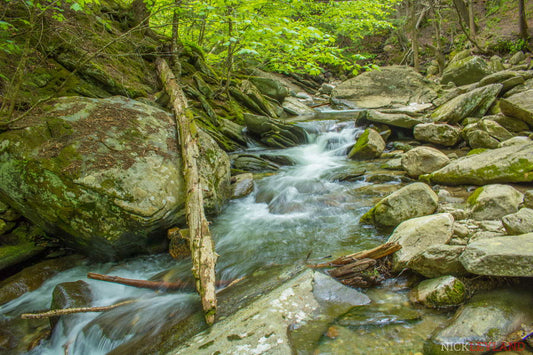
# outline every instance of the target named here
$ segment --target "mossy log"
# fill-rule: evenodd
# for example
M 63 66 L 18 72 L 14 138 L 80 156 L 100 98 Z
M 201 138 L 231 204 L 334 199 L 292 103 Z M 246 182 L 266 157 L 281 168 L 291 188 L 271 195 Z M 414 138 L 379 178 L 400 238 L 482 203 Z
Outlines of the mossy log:
M 189 243 L 193 265 L 192 270 L 196 283 L 197 290 L 201 297 L 206 322 L 210 325 L 214 323 L 217 306 L 215 283 L 215 266 L 217 257 L 214 251 L 214 244 L 209 229 L 203 206 L 203 195 L 198 170 L 197 161 L 199 157 L 198 138 L 198 130 L 195 124 L 185 96 L 175 76 L 164 59 L 159 58 L 155 61 L 160 79 L 170 97 L 174 112 L 182 156 L 186 190 L 186 217 L 189 230 Z

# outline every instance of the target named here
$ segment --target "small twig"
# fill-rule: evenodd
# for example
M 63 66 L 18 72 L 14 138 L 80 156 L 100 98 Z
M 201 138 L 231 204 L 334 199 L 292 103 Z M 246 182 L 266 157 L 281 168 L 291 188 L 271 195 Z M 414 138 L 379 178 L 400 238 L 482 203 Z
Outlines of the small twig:
M 46 312 L 36 313 L 30 313 L 22 314 L 21 317 L 23 319 L 37 319 L 46 318 L 64 315 L 76 313 L 101 312 L 113 309 L 131 303 L 136 302 L 136 300 L 129 300 L 121 302 L 109 306 L 95 307 L 68 308 L 64 309 L 51 310 Z

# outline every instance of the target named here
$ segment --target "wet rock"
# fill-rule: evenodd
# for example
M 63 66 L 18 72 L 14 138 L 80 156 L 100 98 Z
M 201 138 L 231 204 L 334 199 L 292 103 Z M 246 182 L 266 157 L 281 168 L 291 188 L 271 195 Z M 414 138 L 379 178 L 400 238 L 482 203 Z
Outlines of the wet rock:
M 486 62 L 481 57 L 475 56 L 471 56 L 466 58 L 452 61 L 444 70 L 441 81 L 442 85 L 452 82 L 458 86 L 469 84 L 477 82 L 491 73 Z
M 415 139 L 422 141 L 441 145 L 450 147 L 456 145 L 459 141 L 461 137 L 461 130 L 457 127 L 446 124 L 428 123 L 424 124 L 419 124 L 415 126 L 413 131 Z
M 463 307 L 459 309 L 448 326 L 441 330 L 437 330 L 427 342 L 424 348 L 424 353 L 431 354 L 471 354 L 472 345 L 481 344 L 488 344 L 484 347 L 481 345 L 480 349 L 475 351 L 485 352 L 489 350 L 488 346 L 499 346 L 507 335 L 517 330 L 521 324 L 531 322 L 533 305 L 532 301 L 533 297 L 527 291 L 499 290 L 476 295 Z
M 439 214 L 409 219 L 403 222 L 395 229 L 387 242 L 397 242 L 403 247 L 393 255 L 393 270 L 399 271 L 408 266 L 409 262 L 418 254 L 424 251 L 428 248 L 435 245 L 445 244 L 449 241 L 453 234 L 453 227 L 454 219 L 452 215 L 447 213 Z
M 443 167 L 449 163 L 450 159 L 445 154 L 434 148 L 422 146 L 420 146 L 409 151 L 404 154 L 401 161 L 402 167 L 411 177 L 416 178 L 421 175 L 433 172 Z
M 278 101 L 278 102 L 282 102 L 289 94 L 289 89 L 280 81 L 274 78 L 256 77 L 250 77 L 249 81 L 250 80 L 257 88 L 262 94 L 270 97 Z
M 472 212 L 472 217 L 477 220 L 486 220 L 499 219 L 506 215 L 517 212 L 520 204 L 522 203 L 523 195 L 519 191 L 508 185 L 495 184 L 491 185 L 487 185 L 477 188 L 467 200 Z
M 505 236 L 479 239 L 469 243 L 460 258 L 461 262 L 467 271 L 478 275 L 520 277 L 533 277 L 533 233 L 516 236 Z
M 465 248 L 464 246 L 456 245 L 439 244 L 428 247 L 414 256 L 407 265 L 408 268 L 426 277 L 431 278 L 447 275 L 451 275 L 458 276 L 466 274 L 466 271 L 461 263 L 459 258 Z M 454 235 L 456 234 L 455 225 L 454 226 Z
M 467 117 L 483 117 L 495 101 L 503 86 L 502 84 L 492 84 L 481 88 L 478 88 L 458 96 L 437 108 L 430 116 L 433 121 L 446 122 L 450 124 L 454 124 L 460 122 Z
M 257 156 L 249 154 L 240 154 L 236 156 L 232 156 L 232 166 L 236 169 L 240 171 L 256 172 L 260 172 L 277 171 L 279 168 L 279 166 L 267 160 Z
M 302 115 L 315 115 L 316 111 L 302 102 L 296 97 L 288 97 L 284 99 L 282 106 L 283 108 L 288 114 L 297 116 Z
M 394 127 L 405 128 L 410 129 L 419 124 L 425 121 L 421 118 L 415 118 L 403 113 L 384 113 L 374 110 L 369 110 L 364 118 L 367 121 L 375 123 L 379 123 Z
M 60 272 L 73 267 L 80 263 L 83 259 L 78 255 L 74 255 L 45 261 L 24 269 L 20 272 L 8 278 L 0 283 L 0 305 L 19 297 L 23 294 L 34 290 L 38 288 L 47 280 Z
M 533 127 L 533 102 L 531 99 L 533 96 L 533 90 L 529 90 L 511 96 L 500 100 L 500 108 L 503 114 L 508 116 L 517 118 L 523 121 L 529 125 L 529 127 Z
M 95 258 L 108 259 L 149 251 L 157 240 L 164 242 L 167 227 L 184 221 L 185 191 L 180 153 L 177 148 L 175 123 L 170 114 L 155 107 L 122 97 L 117 96 L 104 99 L 94 99 L 79 97 L 67 97 L 58 99 L 48 105 L 48 109 L 37 117 L 28 117 L 26 122 L 20 122 L 28 128 L 1 133 L 0 186 L 1 193 L 9 198 L 10 204 L 46 232 L 59 237 L 64 244 Z M 199 164 L 206 209 L 212 214 L 221 208 L 229 193 L 229 158 L 207 134 L 200 130 L 200 155 Z
M 380 156 L 385 148 L 385 143 L 383 139 L 379 133 L 372 129 L 368 127 L 364 132 L 357 140 L 355 144 L 348 154 L 348 158 L 355 160 L 368 160 L 376 158 Z
M 429 186 L 423 183 L 413 183 L 398 190 L 380 201 L 370 210 L 366 214 L 362 216 L 360 222 L 374 224 L 380 226 L 385 226 L 394 227 L 402 222 L 411 218 L 427 215 L 434 213 L 438 205 L 438 196 L 433 192 Z
M 529 233 L 533 232 L 533 209 L 527 208 L 521 208 L 518 212 L 511 214 L 507 215 L 502 218 L 503 224 L 508 234 L 512 235 L 516 235 Z
M 0 271 L 28 260 L 42 253 L 46 249 L 43 247 L 37 246 L 32 242 L 28 241 L 24 241 L 11 245 L 4 245 L 0 246 Z
M 278 165 L 283 166 L 293 166 L 297 163 L 290 157 L 285 155 L 277 154 L 260 154 L 260 158 L 270 161 Z
M 55 287 L 52 293 L 52 299 L 50 309 L 53 310 L 69 308 L 90 307 L 92 300 L 92 295 L 89 284 L 81 280 L 73 282 L 67 282 L 59 284 Z M 50 324 L 53 329 L 61 318 L 63 322 L 63 330 L 65 335 L 69 333 L 69 329 L 76 324 L 76 315 L 65 315 L 60 317 L 54 317 L 50 318 Z
M 319 272 L 315 272 L 313 280 L 313 296 L 320 302 L 324 302 L 332 304 L 342 305 L 350 307 L 364 305 L 369 303 L 372 301 L 366 295 L 353 288 L 346 286 L 329 276 Z
M 474 155 L 470 155 L 453 161 L 442 169 L 427 175 L 423 175 L 421 179 L 434 183 L 448 185 L 474 184 L 479 185 L 494 183 L 528 182 L 533 180 L 533 142 L 521 145 L 517 145 L 484 151 Z
M 393 104 L 407 105 L 411 103 L 422 103 L 429 102 L 437 96 L 432 84 L 411 68 L 406 66 L 386 66 L 374 71 L 366 72 L 359 75 L 340 84 L 332 91 L 332 100 L 346 100 L 356 107 L 365 108 L 376 108 L 389 106 Z
M 262 143 L 270 147 L 279 148 L 287 148 L 306 143 L 308 142 L 306 131 L 302 128 L 294 125 L 286 124 L 280 121 L 274 120 L 267 117 L 250 114 L 245 114 L 244 118 L 248 133 L 257 139 Z
M 360 179 L 366 173 L 366 169 L 360 166 L 341 166 L 343 167 L 336 168 L 325 172 L 320 178 L 331 181 L 355 181 Z
M 246 140 L 242 132 L 244 127 L 232 121 L 225 119 L 219 119 L 220 126 L 218 127 L 221 133 L 225 136 L 229 138 L 243 146 L 246 146 Z
M 422 281 L 410 292 L 410 300 L 414 303 L 420 303 L 427 307 L 433 308 L 452 307 L 460 305 L 466 298 L 466 287 L 461 281 L 453 276 L 443 276 L 441 277 Z
M 254 187 L 254 183 L 253 174 L 249 173 L 241 174 L 232 177 L 232 194 L 231 199 L 238 199 L 246 196 L 253 192 Z

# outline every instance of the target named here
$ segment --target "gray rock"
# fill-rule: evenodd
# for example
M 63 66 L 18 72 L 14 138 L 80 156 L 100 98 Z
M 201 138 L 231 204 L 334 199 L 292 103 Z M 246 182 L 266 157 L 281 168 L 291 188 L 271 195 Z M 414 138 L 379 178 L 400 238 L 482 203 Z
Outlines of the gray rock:
M 476 56 L 472 56 L 463 59 L 452 61 L 444 70 L 441 81 L 442 85 L 452 82 L 459 86 L 477 82 L 486 76 L 490 74 L 490 70 L 486 62 L 481 58 Z
M 373 110 L 369 110 L 364 118 L 368 121 L 376 123 L 380 123 L 395 127 L 406 128 L 410 129 L 419 124 L 425 121 L 421 118 L 415 118 L 408 115 L 404 113 L 383 113 L 379 111 Z
M 475 123 L 467 125 L 463 130 L 462 134 L 471 148 L 487 148 L 491 149 L 498 148 L 500 143 L 513 137 L 513 135 L 503 127 L 493 120 L 487 119 L 483 119 Z
M 315 115 L 316 111 L 308 106 L 297 98 L 291 96 L 285 98 L 282 104 L 284 110 L 291 115 L 297 115 L 295 116 L 304 115 Z
M 270 97 L 282 103 L 284 99 L 289 95 L 289 89 L 280 81 L 273 78 L 257 77 L 250 77 L 249 81 L 250 80 L 257 88 L 262 94 Z
M 307 143 L 308 141 L 307 135 L 304 129 L 298 126 L 289 124 L 263 116 L 248 114 L 244 114 L 244 119 L 248 133 L 259 141 L 267 146 L 275 148 L 286 148 Z
M 511 132 L 518 132 L 527 131 L 529 127 L 525 122 L 519 119 L 507 116 L 500 114 L 501 115 L 487 116 L 484 118 L 488 119 L 493 120 L 506 129 Z
M 509 79 L 517 77 L 521 77 L 517 72 L 508 70 L 508 71 L 503 70 L 505 71 L 499 71 L 489 75 L 480 80 L 478 86 L 481 87 L 491 84 L 497 83 L 501 83 Z
M 530 126 L 528 127 L 533 127 L 533 90 L 528 90 L 523 92 L 522 92 L 500 100 L 500 108 L 503 114 L 520 119 L 525 122 Z
M 493 72 L 497 72 L 505 70 L 504 65 L 503 67 L 503 62 L 502 58 L 496 55 L 495 55 L 491 57 L 489 62 L 488 65 L 490 71 Z
M 452 307 L 460 305 L 466 298 L 466 287 L 461 281 L 453 276 L 440 276 L 442 277 L 422 281 L 411 291 L 409 296 L 412 303 L 420 303 L 427 307 L 434 308 Z
M 472 128 L 464 132 L 465 139 L 469 146 L 474 149 L 481 148 L 495 149 L 499 147 L 500 141 L 490 136 L 488 132 L 474 128 Z
M 52 293 L 52 299 L 50 309 L 53 310 L 68 308 L 91 307 L 92 295 L 89 284 L 81 280 L 73 282 L 66 282 L 56 285 Z M 60 320 L 63 322 L 63 332 L 65 336 L 69 334 L 69 332 L 79 321 L 75 315 L 66 315 L 59 317 L 51 317 L 49 322 L 53 329 Z
M 393 255 L 393 270 L 399 271 L 407 267 L 410 261 L 418 254 L 430 247 L 436 245 L 444 244 L 448 242 L 453 234 L 453 227 L 454 219 L 452 215 L 447 213 L 433 215 L 420 217 L 407 220 L 401 223 L 393 232 L 387 242 L 397 242 L 403 247 Z
M 467 271 L 478 275 L 495 276 L 522 277 L 533 277 L 533 233 L 516 236 L 505 236 L 479 239 L 469 243 L 460 258 L 461 262 Z
M 467 117 L 483 117 L 495 101 L 503 86 L 502 84 L 492 84 L 487 86 L 475 89 L 464 94 L 458 96 L 437 108 L 430 116 L 433 121 L 448 122 L 446 123 L 452 124 L 460 122 Z
M 429 102 L 437 96 L 433 85 L 410 67 L 406 66 L 386 66 L 374 71 L 366 72 L 359 75 L 340 84 L 332 91 L 332 100 L 344 100 L 350 102 L 353 106 L 363 108 L 377 108 L 389 106 L 394 104 L 407 105 L 411 103 L 422 103 Z
M 371 209 L 367 213 L 361 217 L 360 222 L 374 224 L 380 226 L 385 226 L 394 227 L 398 225 L 402 222 L 412 218 L 428 215 L 434 213 L 438 205 L 438 197 L 434 191 L 426 184 L 418 182 L 406 186 L 398 190 L 381 200 Z
M 410 150 L 404 154 L 401 161 L 402 167 L 411 177 L 416 178 L 421 175 L 430 173 L 440 169 L 448 164 L 450 160 L 445 154 L 434 148 L 422 146 Z
M 240 171 L 255 172 L 270 172 L 279 170 L 279 165 L 257 156 L 249 154 L 240 154 L 232 157 L 232 166 L 236 169 Z
M 385 148 L 385 142 L 379 133 L 372 129 L 368 127 L 364 132 L 357 140 L 357 141 L 348 154 L 348 158 L 355 160 L 367 160 L 376 158 L 380 156 Z
M 446 124 L 426 123 L 428 124 L 419 124 L 415 126 L 413 131 L 415 139 L 420 141 L 432 143 L 450 147 L 456 145 L 459 141 L 461 137 L 461 130 L 457 127 Z
M 60 237 L 64 244 L 96 258 L 107 259 L 149 251 L 157 240 L 164 242 L 168 226 L 184 222 L 185 191 L 181 157 L 177 147 L 175 122 L 171 115 L 160 109 L 119 96 L 106 99 L 94 99 L 79 97 L 61 98 L 50 104 L 48 110 L 27 124 L 25 130 L 14 130 L 1 134 L 0 183 L 1 193 L 9 198 L 9 203 L 35 224 L 48 233 Z M 199 130 L 200 148 L 199 168 L 206 207 L 209 213 L 214 213 L 221 208 L 229 194 L 229 158 L 205 132 Z
M 521 51 L 517 51 L 509 60 L 509 63 L 512 65 L 517 65 L 524 61 L 526 59 L 526 55 Z
M 500 143 L 499 146 L 500 147 L 506 147 L 514 145 L 521 145 L 528 144 L 532 142 L 530 138 L 528 137 L 521 136 L 517 136 L 512 138 L 511 138 Z
M 472 217 L 477 220 L 494 220 L 499 219 L 506 215 L 517 212 L 520 204 L 522 203 L 523 198 L 523 194 L 518 191 L 511 186 L 498 184 L 494 184 L 490 185 L 487 185 L 477 188 L 467 200 L 472 212 Z
M 518 212 L 504 216 L 502 219 L 503 224 L 508 234 L 513 235 L 517 235 L 529 233 L 533 232 L 533 209 L 527 208 L 521 208 Z
M 426 277 L 431 278 L 447 275 L 453 275 L 458 276 L 466 274 L 466 271 L 460 261 L 459 258 L 465 247 L 460 245 L 455 245 L 437 244 L 429 247 L 423 250 L 412 258 L 407 265 L 408 268 Z M 456 232 L 454 224 L 454 234 Z
M 358 306 L 368 304 L 372 301 L 365 294 L 360 292 L 353 288 L 346 286 L 329 276 L 319 272 L 315 272 L 313 280 L 313 296 L 320 302 L 341 305 Z
M 504 341 L 509 334 L 519 329 L 522 323 L 530 323 L 533 319 L 532 311 L 533 307 L 533 297 L 529 291 L 499 290 L 476 295 L 463 307 L 458 310 L 448 326 L 436 332 L 426 343 L 424 349 L 424 354 L 452 354 L 456 355 L 469 354 L 480 345 L 478 351 L 482 353 L 487 352 L 491 346 L 497 347 Z
M 381 168 L 389 170 L 402 170 L 402 159 L 400 158 L 395 158 L 389 160 L 382 165 Z
M 529 190 L 525 192 L 523 200 L 523 206 L 529 208 L 533 209 L 533 190 Z
M 246 173 L 240 174 L 232 177 L 232 194 L 231 198 L 236 199 L 244 197 L 248 195 L 253 192 L 254 186 L 254 181 L 252 173 Z
M 528 144 L 518 145 L 514 145 L 497 149 L 487 150 L 477 154 L 471 155 L 452 161 L 445 167 L 437 171 L 430 174 L 421 176 L 422 180 L 437 184 L 452 185 L 471 184 L 482 185 L 494 183 L 528 182 L 533 181 L 533 142 Z

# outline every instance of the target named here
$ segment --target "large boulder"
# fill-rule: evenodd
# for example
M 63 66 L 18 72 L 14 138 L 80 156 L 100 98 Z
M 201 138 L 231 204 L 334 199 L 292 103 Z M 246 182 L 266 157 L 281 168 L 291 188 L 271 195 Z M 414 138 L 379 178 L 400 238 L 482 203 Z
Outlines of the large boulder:
M 526 122 L 529 126 L 533 128 L 533 90 L 529 90 L 511 96 L 507 98 L 500 100 L 500 108 L 503 114 L 509 116 L 518 118 Z
M 0 194 L 27 218 L 47 232 L 60 238 L 66 245 L 96 258 L 108 259 L 148 251 L 155 245 L 165 241 L 166 230 L 172 225 L 184 222 L 185 191 L 181 159 L 176 138 L 175 122 L 170 114 L 155 107 L 119 96 L 105 99 L 71 97 L 58 99 L 44 112 L 19 122 L 24 129 L 12 130 L 1 134 L 0 161 Z M 200 158 L 198 162 L 206 208 L 210 214 L 221 208 L 229 194 L 230 165 L 228 157 L 205 132 L 199 131 Z
M 533 233 L 530 233 L 517 236 L 507 236 L 479 239 L 469 243 L 460 258 L 462 264 L 468 272 L 480 275 L 493 276 L 524 277 L 533 277 Z
M 280 102 L 281 103 L 289 94 L 289 89 L 280 81 L 274 78 L 270 78 L 262 77 L 256 76 L 258 77 L 250 77 L 249 81 L 250 80 L 257 88 L 262 94 L 270 97 Z
M 245 114 L 244 119 L 247 129 L 247 133 L 267 146 L 275 148 L 285 148 L 307 143 L 308 141 L 307 135 L 304 129 L 298 126 L 285 123 L 281 121 L 268 118 L 269 117 L 250 114 Z
M 396 227 L 402 222 L 412 218 L 428 215 L 436 211 L 438 204 L 438 197 L 434 191 L 427 185 L 423 183 L 418 182 L 406 186 L 394 192 L 380 201 L 364 215 L 361 217 L 360 222 L 374 224 L 379 226 Z
M 333 91 L 332 96 L 332 100 L 346 101 L 355 107 L 366 108 L 376 108 L 385 107 L 393 105 L 406 105 L 412 103 L 422 103 L 429 102 L 437 96 L 432 84 L 421 75 L 411 68 L 406 66 L 388 66 L 372 71 L 363 73 L 338 85 Z
M 513 135 L 498 123 L 489 119 L 482 119 L 476 123 L 470 124 L 465 127 L 462 133 L 465 139 L 471 148 L 488 148 L 493 149 L 498 147 L 500 143 L 513 137 Z
M 496 149 L 487 150 L 477 154 L 467 156 L 453 161 L 449 164 L 441 169 L 428 175 L 422 175 L 422 179 L 432 183 L 448 185 L 454 185 L 469 184 L 482 185 L 494 183 L 527 182 L 533 181 L 533 142 L 528 142 L 523 144 L 517 144 Z
M 432 147 L 420 146 L 410 150 L 404 154 L 401 161 L 402 167 L 411 177 L 416 178 L 421 175 L 433 172 L 443 167 L 449 163 L 450 159 L 442 152 Z
M 443 213 L 432 215 L 409 219 L 401 223 L 393 232 L 387 242 L 397 242 L 403 247 L 393 255 L 393 269 L 399 271 L 408 266 L 409 262 L 418 254 L 431 246 L 443 244 L 447 243 L 453 235 L 453 229 L 454 219 L 452 215 L 448 213 Z
M 312 108 L 308 106 L 297 98 L 292 96 L 284 99 L 282 106 L 287 113 L 291 115 L 313 115 L 317 112 Z
M 472 217 L 477 220 L 489 220 L 500 219 L 504 216 L 518 211 L 519 206 L 523 200 L 523 194 L 518 191 L 511 186 L 499 184 L 493 184 L 477 188 L 468 199 L 468 203 L 470 206 L 472 213 Z
M 458 276 L 466 274 L 466 271 L 460 261 L 460 256 L 466 247 L 457 245 L 438 244 L 427 248 L 414 256 L 409 262 L 407 266 L 412 270 L 428 278 L 437 277 L 445 275 L 453 275 Z
M 453 276 L 448 275 L 433 279 L 425 280 L 418 284 L 410 293 L 409 297 L 412 303 L 420 303 L 427 307 L 434 308 L 451 307 L 460 305 L 466 299 L 466 287 L 461 281 Z
M 458 96 L 438 107 L 430 116 L 433 121 L 446 122 L 450 124 L 458 123 L 467 117 L 483 117 L 495 101 L 503 86 L 502 84 L 492 84 L 468 92 Z
M 486 62 L 481 57 L 475 56 L 471 56 L 463 59 L 452 61 L 444 70 L 441 81 L 441 84 L 445 84 L 452 82 L 457 86 L 475 83 L 491 73 Z
M 521 208 L 518 212 L 504 216 L 502 219 L 503 224 L 508 234 L 515 235 L 524 234 L 533 232 L 533 209 L 529 208 Z
M 364 132 L 357 140 L 357 141 L 348 154 L 348 158 L 355 160 L 367 160 L 377 158 L 382 154 L 385 148 L 385 142 L 379 133 L 373 129 L 369 128 L 364 131 Z
M 421 118 L 416 118 L 404 113 L 385 113 L 375 110 L 368 110 L 364 118 L 364 120 L 375 123 L 387 124 L 385 125 L 389 126 L 410 129 L 419 124 L 425 121 Z
M 459 141 L 461 137 L 461 130 L 457 127 L 446 124 L 428 123 L 418 124 L 414 127 L 413 133 L 416 140 L 422 141 L 449 147 L 456 145 Z
M 522 323 L 529 324 L 533 319 L 533 298 L 530 291 L 498 290 L 475 295 L 464 307 L 459 309 L 457 313 L 445 328 L 437 330 L 427 342 L 424 348 L 424 354 L 470 354 L 474 352 L 485 353 L 500 346 L 503 341 L 507 339 L 508 335 L 520 329 Z

